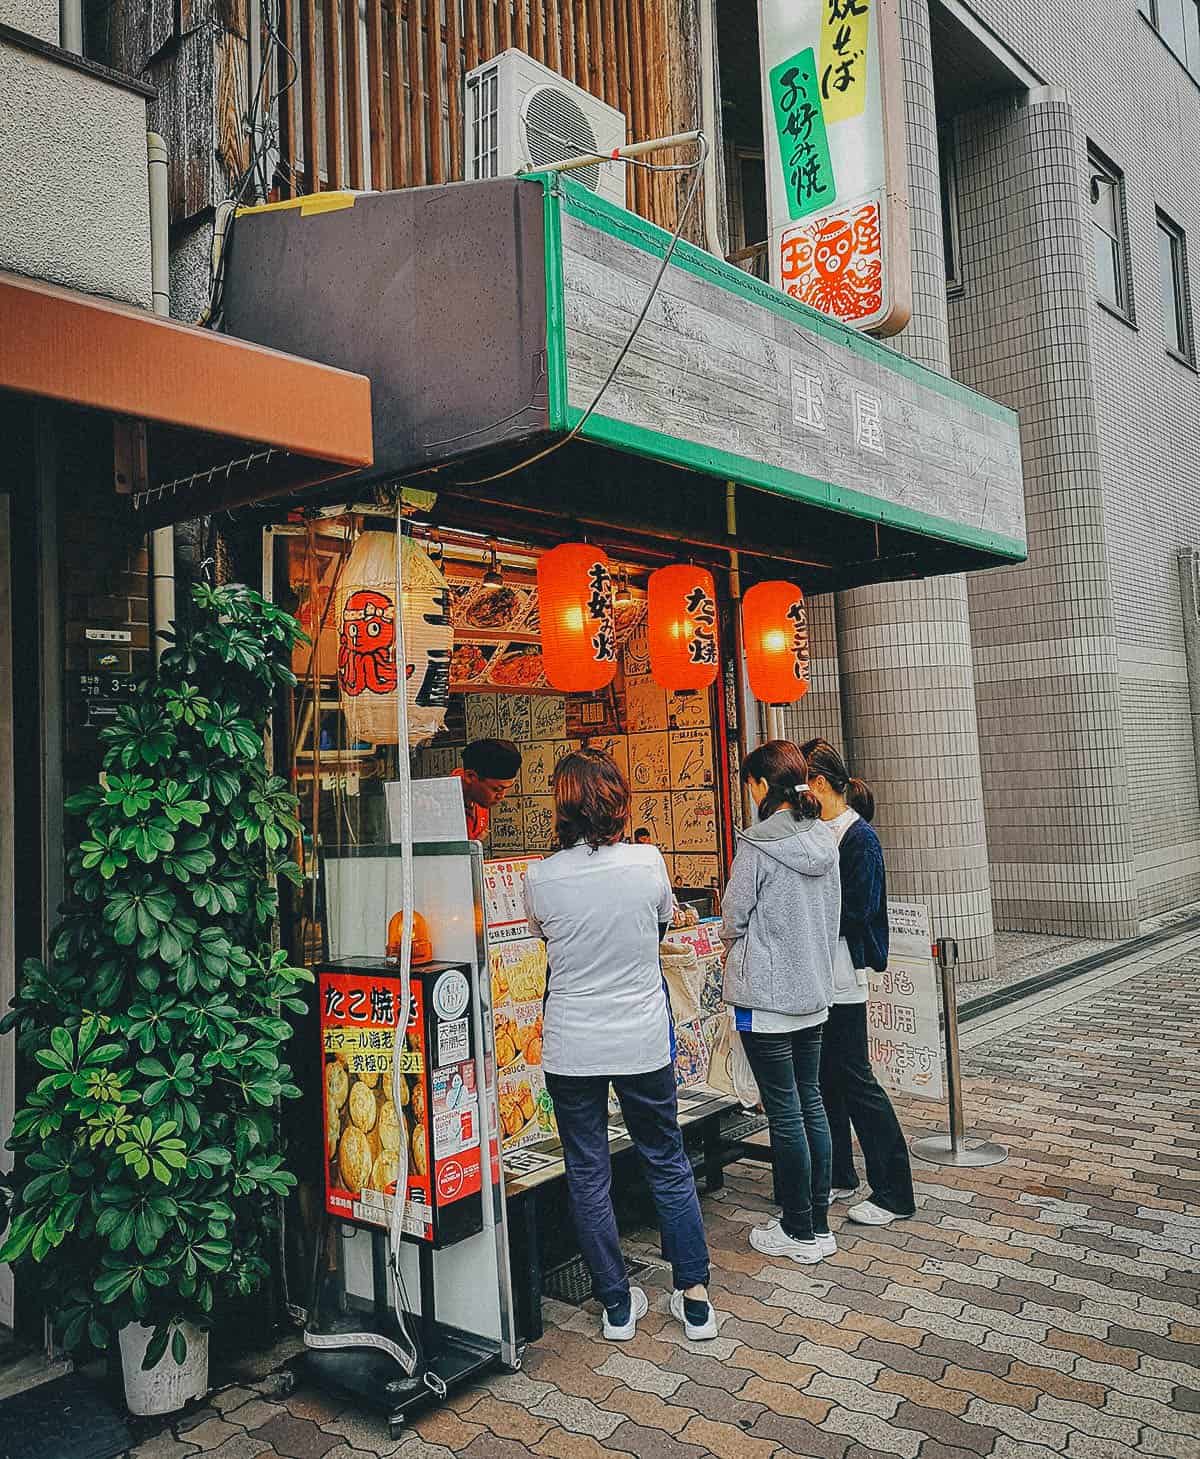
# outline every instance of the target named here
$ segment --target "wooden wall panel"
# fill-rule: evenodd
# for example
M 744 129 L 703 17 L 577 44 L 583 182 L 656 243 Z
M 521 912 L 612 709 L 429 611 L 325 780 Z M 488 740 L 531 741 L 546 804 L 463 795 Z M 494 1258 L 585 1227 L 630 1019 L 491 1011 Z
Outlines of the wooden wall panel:
M 381 190 L 387 187 L 386 163 L 388 135 L 384 85 L 384 65 L 385 23 L 382 0 L 367 0 L 367 69 L 369 108 L 368 116 L 371 171 L 370 187 Z
M 295 171 L 303 137 L 306 190 L 319 189 L 318 163 L 328 173 L 324 186 L 416 186 L 462 178 L 467 126 L 463 105 L 464 74 L 513 45 L 625 113 L 628 140 L 642 140 L 698 127 L 700 102 L 697 0 L 367 0 L 367 38 L 364 52 L 352 0 L 330 0 L 318 18 L 316 0 L 280 0 L 282 21 L 298 33 L 299 76 L 280 107 L 281 192 L 297 191 Z M 691 177 L 630 168 L 625 195 L 632 208 L 666 227 L 674 227 Z M 339 64 L 325 67 L 324 98 L 316 97 L 321 50 Z M 686 235 L 701 237 L 702 209 L 697 205 Z
M 442 51 L 441 0 L 427 0 L 425 11 L 426 50 L 425 81 L 428 98 L 427 125 L 428 168 L 427 179 L 430 183 L 439 184 L 446 181 L 445 161 L 443 141 L 443 76 Z M 417 0 L 409 0 L 410 4 L 416 5 Z
M 342 0 L 342 16 L 344 32 L 345 86 L 347 121 L 348 178 L 350 187 L 357 190 L 363 188 L 363 151 L 364 119 L 362 113 L 362 73 L 360 20 L 358 0 Z M 335 0 L 327 0 L 330 8 L 334 8 Z
M 447 172 L 449 180 L 461 180 L 464 176 L 464 121 L 462 110 L 464 68 L 463 64 L 458 0 L 446 0 L 446 23 L 445 28 L 449 149 Z
M 328 186 L 332 191 L 341 188 L 344 182 L 342 136 L 342 86 L 344 75 L 339 14 L 336 0 L 326 0 L 323 10 L 323 45 L 325 112 L 325 166 Z
M 404 23 L 399 0 L 392 0 L 387 12 L 390 119 L 390 187 L 397 188 L 411 185 L 411 157 L 409 143 L 409 109 L 405 86 Z
M 306 185 L 309 194 L 320 191 L 318 136 L 319 110 L 317 92 L 317 30 L 315 0 L 300 0 L 301 12 L 301 81 L 303 104 L 303 133 Z

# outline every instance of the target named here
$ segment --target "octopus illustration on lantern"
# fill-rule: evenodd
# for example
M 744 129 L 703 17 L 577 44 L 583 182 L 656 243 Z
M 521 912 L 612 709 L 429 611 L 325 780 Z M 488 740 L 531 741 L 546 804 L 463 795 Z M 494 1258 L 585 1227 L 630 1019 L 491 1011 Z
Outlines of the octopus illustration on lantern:
M 346 695 L 357 696 L 365 692 L 381 695 L 395 693 L 398 682 L 395 641 L 394 603 L 386 594 L 372 590 L 357 590 L 347 598 L 343 609 L 339 648 L 339 678 Z
M 878 313 L 882 305 L 882 263 L 878 204 L 871 202 L 787 229 L 781 240 L 781 280 L 784 291 L 808 305 L 843 321 L 868 319 Z

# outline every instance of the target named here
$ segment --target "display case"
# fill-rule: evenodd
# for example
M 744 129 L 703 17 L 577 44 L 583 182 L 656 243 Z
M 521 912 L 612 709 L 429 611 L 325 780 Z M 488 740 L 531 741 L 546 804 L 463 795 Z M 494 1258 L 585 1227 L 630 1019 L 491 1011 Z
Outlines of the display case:
M 421 841 L 412 847 L 414 906 L 426 923 L 434 959 L 412 966 L 408 1004 L 403 1006 L 400 970 L 388 957 L 388 925 L 402 904 L 402 853 L 400 845 L 355 846 L 324 853 L 319 864 L 325 955 L 316 968 L 320 1047 L 311 1051 L 324 1091 L 325 1234 L 319 1243 L 305 1340 L 312 1377 L 385 1409 L 398 1430 L 406 1407 L 442 1393 L 493 1363 L 518 1367 L 502 1171 L 490 982 L 483 939 L 482 848 L 465 840 Z M 389 1249 L 401 1140 L 408 1150 L 407 1200 L 399 1251 Z M 407 1378 L 398 1367 L 413 1336 L 419 1356 L 416 1373 Z

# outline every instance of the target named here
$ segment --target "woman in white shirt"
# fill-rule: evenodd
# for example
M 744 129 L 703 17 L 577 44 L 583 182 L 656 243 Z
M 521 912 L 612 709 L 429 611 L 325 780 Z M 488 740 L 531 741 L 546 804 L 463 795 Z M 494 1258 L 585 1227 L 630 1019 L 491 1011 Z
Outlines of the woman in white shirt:
M 546 941 L 549 971 L 544 1020 L 543 1065 L 561 1139 L 570 1202 L 581 1250 L 592 1276 L 594 1294 L 604 1307 L 603 1335 L 610 1340 L 631 1340 L 648 1305 L 644 1291 L 629 1286 L 612 1204 L 607 1091 L 612 1084 L 656 1203 L 664 1251 L 675 1274 L 671 1310 L 691 1340 L 716 1337 L 717 1327 L 708 1298 L 709 1259 L 695 1183 L 678 1124 L 670 1010 L 659 960 L 659 943 L 672 915 L 673 898 L 665 864 L 656 847 L 622 843 L 630 808 L 629 785 L 612 758 L 587 747 L 560 760 L 553 778 L 560 852 L 528 868 L 525 896 L 530 927 Z

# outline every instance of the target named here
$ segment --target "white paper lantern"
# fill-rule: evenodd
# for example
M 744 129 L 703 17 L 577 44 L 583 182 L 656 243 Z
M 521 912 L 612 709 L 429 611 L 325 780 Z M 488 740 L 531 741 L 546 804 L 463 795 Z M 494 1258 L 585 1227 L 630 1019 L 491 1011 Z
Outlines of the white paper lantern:
M 336 599 L 339 692 L 351 744 L 395 744 L 398 740 L 397 702 L 398 682 L 395 607 L 396 571 L 396 538 L 391 533 L 363 532 L 357 540 L 341 576 Z M 453 635 L 449 618 L 446 579 L 425 551 L 409 538 L 403 538 L 404 597 L 404 631 L 408 660 L 406 672 L 410 746 L 433 736 L 443 727 L 449 690 L 449 669 Z

